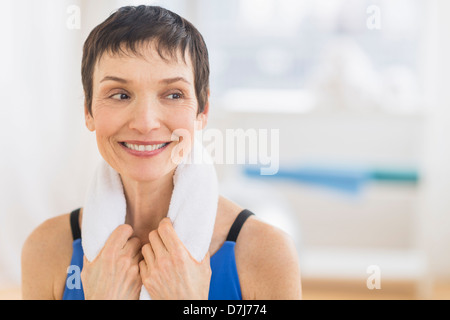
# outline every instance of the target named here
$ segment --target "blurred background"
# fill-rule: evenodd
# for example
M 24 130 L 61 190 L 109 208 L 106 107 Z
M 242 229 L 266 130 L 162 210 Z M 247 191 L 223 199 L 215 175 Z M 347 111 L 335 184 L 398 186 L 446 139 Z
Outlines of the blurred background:
M 450 299 L 450 126 L 450 91 L 446 87 L 450 69 L 449 2 L 442 0 L 176 0 L 154 1 L 98 0 L 3 0 L 3 16 L 0 21 L 2 38 L 0 85 L 5 89 L 0 110 L 2 155 L 0 159 L 0 298 L 20 299 L 20 259 L 22 245 L 30 232 L 46 219 L 68 212 L 83 205 L 86 189 L 99 156 L 94 135 L 85 128 L 80 70 L 82 44 L 91 30 L 122 5 L 157 4 L 172 10 L 191 21 L 204 36 L 210 53 L 211 73 L 211 106 L 209 127 L 225 132 L 229 128 L 279 130 L 279 150 L 270 157 L 278 159 L 278 171 L 273 175 L 262 175 L 249 164 L 217 164 L 221 193 L 292 235 L 297 245 L 303 276 L 303 295 L 305 299 Z

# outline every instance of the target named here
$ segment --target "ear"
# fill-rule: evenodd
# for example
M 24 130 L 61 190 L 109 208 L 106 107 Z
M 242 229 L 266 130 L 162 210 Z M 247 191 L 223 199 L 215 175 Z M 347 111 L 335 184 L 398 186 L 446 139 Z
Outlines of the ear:
M 209 101 L 210 93 L 208 90 L 207 99 L 203 111 L 199 114 L 197 116 L 196 120 L 197 124 L 196 129 L 198 130 L 202 130 L 206 127 L 208 119 L 209 113 L 209 107 L 210 103 Z
M 85 118 L 85 122 L 86 126 L 91 132 L 95 131 L 95 127 L 94 120 L 88 109 L 86 102 L 85 103 L 84 108 Z

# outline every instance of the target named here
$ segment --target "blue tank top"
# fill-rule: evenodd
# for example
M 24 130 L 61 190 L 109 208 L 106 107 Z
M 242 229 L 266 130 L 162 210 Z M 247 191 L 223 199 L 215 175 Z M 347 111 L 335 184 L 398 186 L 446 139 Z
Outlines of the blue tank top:
M 212 273 L 211 277 L 209 293 L 209 300 L 242 300 L 241 290 L 237 270 L 235 256 L 235 246 L 237 237 L 242 226 L 248 217 L 254 214 L 245 208 L 237 217 L 233 224 L 223 245 L 210 259 L 210 264 Z M 72 212 L 70 216 L 71 227 L 74 240 L 73 243 L 73 251 L 71 260 L 71 264 L 68 268 L 63 300 L 84 300 L 84 293 L 81 281 L 79 275 L 83 267 L 83 258 L 84 254 L 81 242 L 81 232 L 79 226 L 78 219 L 80 208 Z

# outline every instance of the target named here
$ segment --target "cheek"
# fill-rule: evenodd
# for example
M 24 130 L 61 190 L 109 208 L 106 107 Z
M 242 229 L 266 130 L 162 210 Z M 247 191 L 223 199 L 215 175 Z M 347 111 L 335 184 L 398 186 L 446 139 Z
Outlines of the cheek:
M 173 132 L 182 131 L 188 133 L 192 138 L 194 134 L 195 122 L 196 118 L 194 112 L 185 113 L 181 112 L 179 113 L 173 114 L 170 118 L 168 125 L 172 133 Z
M 105 108 L 98 108 L 94 114 L 94 120 L 96 131 L 97 141 L 99 142 L 107 140 L 117 132 L 123 125 L 122 121 L 123 117 L 112 112 Z
M 196 118 L 197 118 L 197 99 L 192 99 L 187 101 L 178 108 L 174 109 L 169 109 L 166 119 L 170 121 L 172 127 L 178 128 L 182 128 L 190 131 L 194 131 Z

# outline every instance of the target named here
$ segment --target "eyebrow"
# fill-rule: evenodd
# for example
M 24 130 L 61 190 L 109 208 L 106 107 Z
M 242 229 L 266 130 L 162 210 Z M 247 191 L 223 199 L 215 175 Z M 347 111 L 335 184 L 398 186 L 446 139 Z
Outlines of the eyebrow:
M 171 78 L 163 79 L 159 81 L 160 83 L 169 84 L 174 83 L 180 81 L 184 82 L 190 85 L 191 83 L 183 77 L 175 77 Z
M 128 81 L 125 79 L 119 77 L 113 76 L 106 76 L 99 82 L 101 83 L 105 81 L 114 81 L 123 83 L 127 83 Z
M 169 78 L 160 80 L 159 83 L 168 84 L 174 83 L 180 81 L 184 82 L 190 85 L 191 83 L 183 77 L 172 77 L 174 78 Z M 114 81 L 122 83 L 128 83 L 128 80 L 119 77 L 113 76 L 106 76 L 99 82 L 101 83 L 105 81 Z

